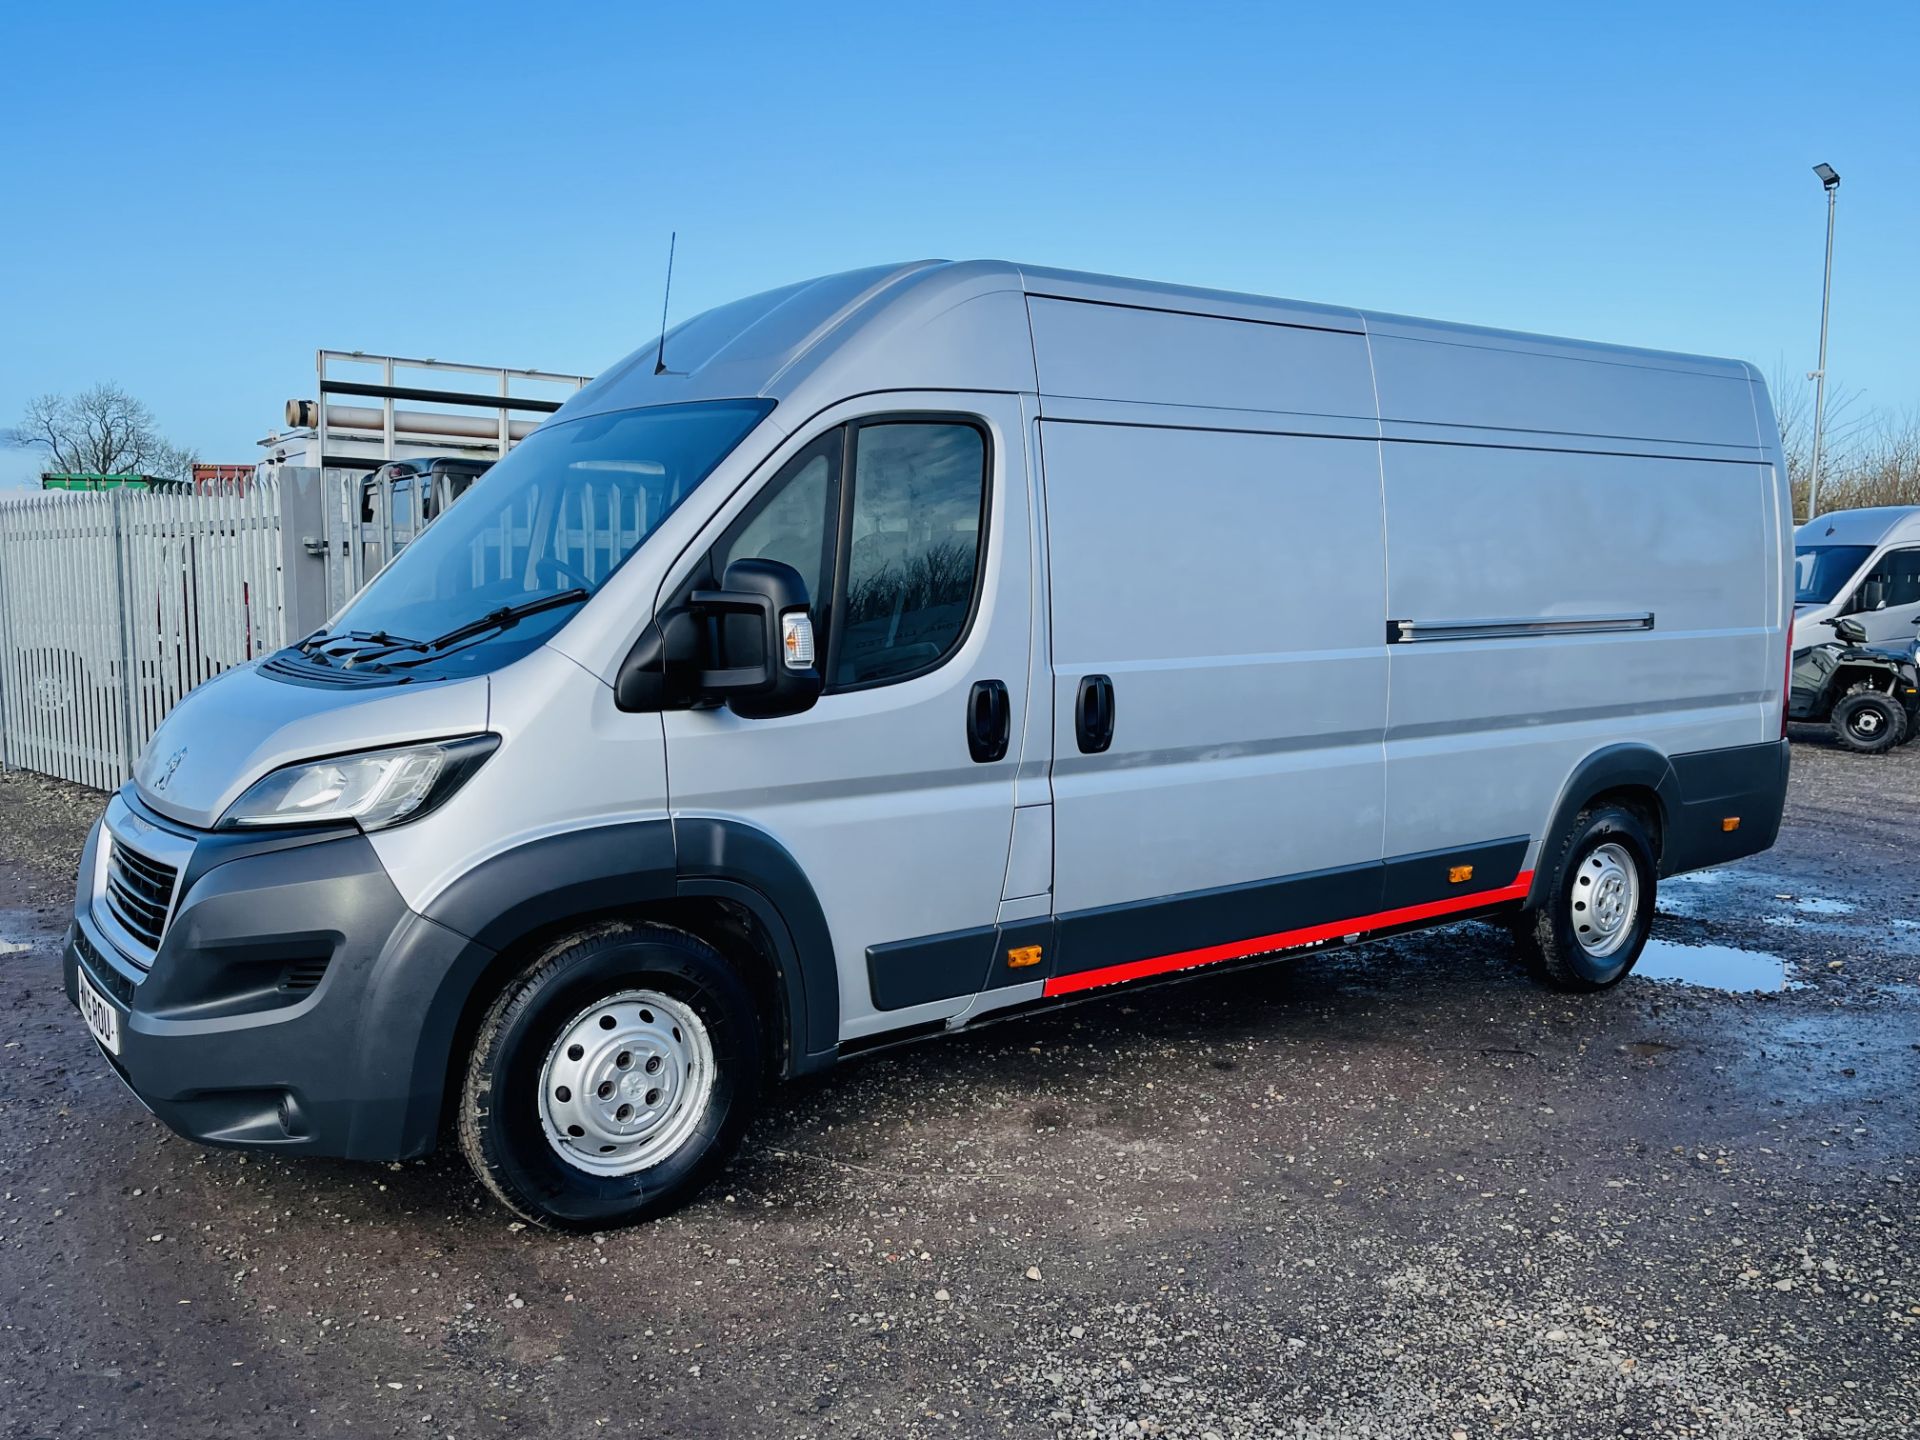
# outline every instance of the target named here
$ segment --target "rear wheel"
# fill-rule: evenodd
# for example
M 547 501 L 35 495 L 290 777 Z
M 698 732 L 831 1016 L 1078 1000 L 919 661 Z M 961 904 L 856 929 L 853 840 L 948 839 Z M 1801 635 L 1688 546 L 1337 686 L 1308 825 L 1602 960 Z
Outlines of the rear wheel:
M 1516 943 L 1531 972 L 1544 983 L 1569 991 L 1593 991 L 1611 987 L 1629 974 L 1651 931 L 1658 875 L 1651 840 L 1641 819 L 1623 806 L 1609 804 L 1588 808 L 1575 817 L 1552 860 L 1540 907 L 1517 916 L 1512 925 Z
M 1881 753 L 1894 747 L 1904 739 L 1907 731 L 1907 716 L 1904 708 L 1891 697 L 1879 691 L 1864 690 L 1850 693 L 1842 698 L 1833 710 L 1831 722 L 1835 735 L 1844 746 L 1860 753 Z
M 636 1222 L 674 1208 L 700 1190 L 738 1146 L 758 1101 L 764 1052 L 760 1024 L 748 985 L 717 951 L 690 934 L 655 924 L 614 923 L 568 937 L 547 951 L 493 1003 L 482 1022 L 469 1060 L 458 1124 L 460 1143 L 477 1176 L 503 1204 L 534 1223 L 585 1231 Z

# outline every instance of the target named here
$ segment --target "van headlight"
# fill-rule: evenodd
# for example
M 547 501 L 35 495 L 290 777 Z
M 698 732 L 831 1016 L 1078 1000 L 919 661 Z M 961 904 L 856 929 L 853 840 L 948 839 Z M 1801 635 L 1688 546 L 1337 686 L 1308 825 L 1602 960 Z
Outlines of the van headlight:
M 250 787 L 221 817 L 217 828 L 230 829 L 354 822 L 364 831 L 383 829 L 420 816 L 444 802 L 498 746 L 499 736 L 486 735 L 362 752 L 299 763 L 274 770 Z

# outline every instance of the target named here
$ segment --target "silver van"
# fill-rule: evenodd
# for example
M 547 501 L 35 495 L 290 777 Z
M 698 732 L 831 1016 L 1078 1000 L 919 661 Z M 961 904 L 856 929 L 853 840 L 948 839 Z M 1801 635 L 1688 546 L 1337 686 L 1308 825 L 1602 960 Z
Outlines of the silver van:
M 1792 554 L 1785 470 L 1764 384 L 1749 365 L 1001 263 L 926 262 L 838 274 L 735 302 L 679 325 L 597 379 L 494 467 L 316 635 L 196 689 L 171 714 L 88 842 L 66 956 L 66 985 L 117 1072 L 172 1129 L 208 1143 L 380 1160 L 420 1156 L 450 1131 L 494 1195 L 531 1221 L 587 1229 L 654 1215 L 693 1194 L 741 1139 L 764 1083 L 879 1045 L 1126 986 L 1467 917 L 1501 920 L 1542 980 L 1578 992 L 1617 984 L 1646 941 L 1659 877 L 1765 850 L 1777 835 L 1787 774 L 1782 728 Z
M 1866 644 L 1911 643 L 1920 624 L 1920 507 L 1874 507 L 1825 513 L 1798 528 L 1795 537 L 1795 619 L 1797 643 L 1802 647 L 1833 639 L 1830 629 L 1820 628 L 1843 616 L 1852 616 L 1866 629 Z

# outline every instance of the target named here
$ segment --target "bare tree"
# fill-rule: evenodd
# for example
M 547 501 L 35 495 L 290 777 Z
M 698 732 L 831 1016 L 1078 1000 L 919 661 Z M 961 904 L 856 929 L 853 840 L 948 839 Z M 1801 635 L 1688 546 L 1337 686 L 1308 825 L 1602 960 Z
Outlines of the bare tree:
M 1920 505 L 1920 410 L 1862 409 L 1859 392 L 1834 389 L 1829 394 L 1823 446 L 1820 503 L 1821 512 L 1885 505 Z M 1812 430 L 1812 398 L 1809 389 L 1795 378 L 1777 373 L 1771 386 L 1791 485 L 1796 520 L 1806 518 L 1809 495 Z
M 189 479 L 195 455 L 165 440 L 149 407 L 116 385 L 103 383 L 72 397 L 48 394 L 30 401 L 19 424 L 0 433 L 0 441 L 12 447 L 42 449 L 48 457 L 48 470 L 58 473 L 133 474 L 180 480 Z
M 1821 510 L 1920 504 L 1920 409 L 1904 412 L 1880 411 L 1851 438 L 1843 463 L 1829 471 L 1823 459 Z

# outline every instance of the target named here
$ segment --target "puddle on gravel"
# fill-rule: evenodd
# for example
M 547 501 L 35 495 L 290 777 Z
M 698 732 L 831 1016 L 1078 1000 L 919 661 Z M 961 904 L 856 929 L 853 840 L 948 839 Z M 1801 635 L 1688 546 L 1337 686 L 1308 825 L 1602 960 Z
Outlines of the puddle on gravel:
M 1662 900 L 1678 896 L 1698 897 L 1701 902 L 1709 902 L 1716 897 L 1704 892 L 1711 892 L 1724 884 L 1725 877 L 1713 870 L 1690 872 L 1663 880 L 1660 890 Z
M 24 957 L 45 941 L 45 921 L 37 919 L 26 910 L 14 907 L 0 907 L 0 960 L 9 960 L 18 957 Z
M 1726 903 L 1727 896 L 1715 893 L 1715 888 L 1723 885 L 1725 877 L 1716 871 L 1693 871 L 1663 881 L 1658 892 L 1658 908 L 1663 913 L 1688 918 L 1701 918 L 1704 912 Z
M 1806 897 L 1794 900 L 1795 908 L 1803 913 L 1819 915 L 1849 915 L 1854 913 L 1856 907 L 1851 903 L 1819 897 Z
M 1801 982 L 1789 979 L 1787 962 L 1774 955 L 1730 946 L 1681 944 L 1657 939 L 1648 941 L 1632 973 L 1649 980 L 1687 984 L 1729 992 L 1775 992 L 1800 988 Z

